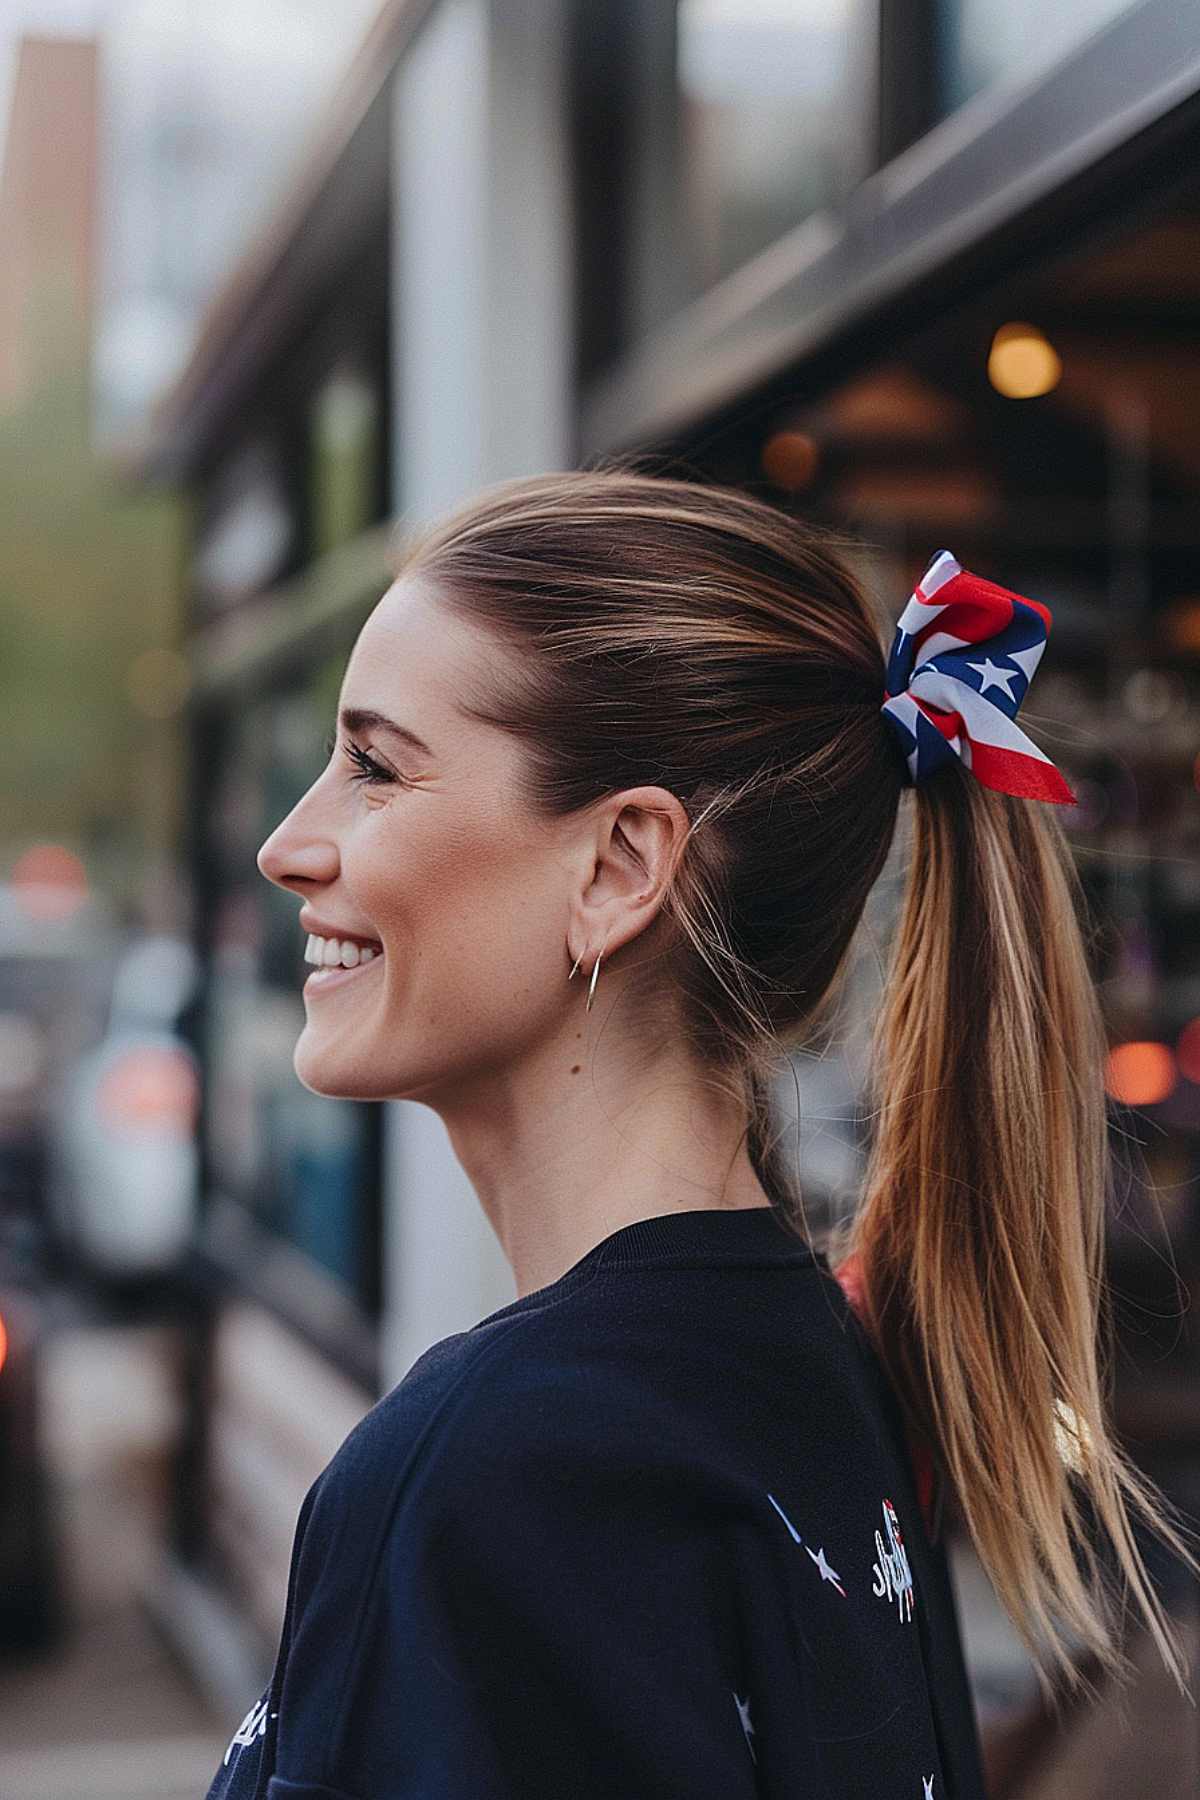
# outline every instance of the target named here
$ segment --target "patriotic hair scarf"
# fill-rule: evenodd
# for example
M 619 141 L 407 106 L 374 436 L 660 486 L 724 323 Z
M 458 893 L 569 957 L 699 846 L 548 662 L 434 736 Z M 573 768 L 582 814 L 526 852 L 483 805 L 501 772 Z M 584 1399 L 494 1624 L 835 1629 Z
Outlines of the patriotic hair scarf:
M 883 715 L 901 748 L 910 786 L 923 781 L 955 755 L 988 788 L 1039 801 L 1076 804 L 1076 797 L 1058 770 L 1014 721 L 1044 650 L 1051 622 L 1050 609 L 966 571 L 946 549 L 936 554 L 899 618 L 888 661 Z

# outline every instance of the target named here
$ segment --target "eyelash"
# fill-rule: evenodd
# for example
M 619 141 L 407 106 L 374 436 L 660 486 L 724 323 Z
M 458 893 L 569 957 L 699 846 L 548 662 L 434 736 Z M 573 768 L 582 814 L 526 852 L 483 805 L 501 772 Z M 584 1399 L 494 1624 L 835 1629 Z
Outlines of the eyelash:
M 383 768 L 366 752 L 351 741 L 346 741 L 343 747 L 347 757 L 356 767 L 349 780 L 371 784 L 385 784 L 402 781 L 400 777 Z M 331 734 L 326 743 L 325 752 L 327 757 L 331 755 L 336 745 L 336 737 Z

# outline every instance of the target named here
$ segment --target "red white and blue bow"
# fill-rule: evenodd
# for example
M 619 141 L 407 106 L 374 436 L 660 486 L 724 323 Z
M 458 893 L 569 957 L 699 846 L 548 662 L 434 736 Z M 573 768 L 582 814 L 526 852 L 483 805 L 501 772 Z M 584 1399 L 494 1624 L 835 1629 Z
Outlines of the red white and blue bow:
M 1049 608 L 970 573 L 945 549 L 935 556 L 899 618 L 889 657 L 882 712 L 902 751 L 910 784 L 919 783 L 956 754 L 984 786 L 1022 797 L 1054 803 L 1077 804 L 1076 797 L 1054 764 L 1015 723 L 1017 713 L 1043 653 L 1051 623 Z

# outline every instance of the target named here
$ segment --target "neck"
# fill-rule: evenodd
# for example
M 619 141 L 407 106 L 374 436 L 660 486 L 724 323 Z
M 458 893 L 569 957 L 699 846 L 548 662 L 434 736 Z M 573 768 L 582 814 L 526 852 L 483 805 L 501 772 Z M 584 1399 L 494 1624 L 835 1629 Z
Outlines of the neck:
M 473 1088 L 468 1103 L 437 1105 L 455 1149 L 513 1272 L 518 1298 L 557 1279 L 614 1230 L 638 1220 L 676 1211 L 762 1207 L 770 1202 L 751 1165 L 745 1144 L 745 1110 L 693 1069 L 667 1058 L 650 1067 L 635 1058 L 575 1056 L 557 1060 L 558 1078 L 548 1080 L 542 1062 L 518 1079 L 510 1073 Z

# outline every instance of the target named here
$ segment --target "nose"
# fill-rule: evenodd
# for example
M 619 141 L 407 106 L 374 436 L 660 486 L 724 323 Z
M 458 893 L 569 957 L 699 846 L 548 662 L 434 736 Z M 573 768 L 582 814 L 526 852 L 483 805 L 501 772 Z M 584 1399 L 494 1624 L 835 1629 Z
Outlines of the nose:
M 289 891 L 304 894 L 310 885 L 330 883 L 336 876 L 339 864 L 337 845 L 326 835 L 307 825 L 301 804 L 293 809 L 268 837 L 258 851 L 256 861 L 259 872 L 274 884 Z

